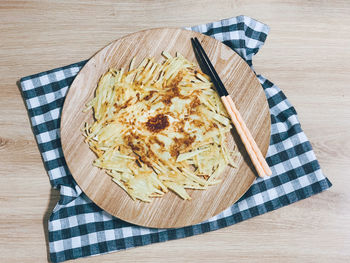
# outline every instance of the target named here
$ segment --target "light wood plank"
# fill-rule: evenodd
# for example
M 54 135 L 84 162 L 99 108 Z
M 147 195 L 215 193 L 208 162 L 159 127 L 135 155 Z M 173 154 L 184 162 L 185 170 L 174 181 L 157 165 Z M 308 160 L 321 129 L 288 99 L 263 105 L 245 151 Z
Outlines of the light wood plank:
M 119 39 L 110 44 L 94 55 L 79 73 L 72 84 L 65 100 L 62 112 L 61 129 L 61 138 L 63 150 L 67 164 L 75 180 L 90 199 L 100 207 L 111 214 L 124 220 L 138 225 L 159 228 L 170 228 L 187 226 L 199 223 L 223 211 L 237 201 L 249 188 L 254 181 L 257 175 L 241 140 L 236 132 L 228 135 L 228 147 L 236 145 L 240 153 L 237 159 L 237 169 L 227 167 L 221 176 L 223 182 L 205 190 L 188 190 L 191 200 L 187 201 L 181 199 L 172 192 L 167 193 L 163 198 L 156 198 L 150 203 L 133 201 L 125 191 L 111 180 L 104 170 L 96 168 L 92 164 L 96 157 L 85 142 L 81 132 L 81 128 L 85 122 L 91 123 L 92 113 L 87 114 L 82 111 L 89 100 L 93 99 L 97 85 L 102 75 L 106 73 L 110 68 L 127 68 L 133 57 L 139 64 L 146 57 L 153 57 L 158 61 L 161 57 L 161 52 L 166 51 L 173 55 L 179 52 L 190 61 L 196 62 L 194 52 L 190 41 L 191 37 L 198 37 L 211 58 L 212 62 L 229 93 L 233 97 L 242 117 L 249 128 L 264 156 L 266 155 L 270 139 L 271 120 L 266 97 L 260 84 L 254 73 L 241 57 L 225 45 L 207 36 L 198 33 L 180 29 L 162 28 L 138 32 Z

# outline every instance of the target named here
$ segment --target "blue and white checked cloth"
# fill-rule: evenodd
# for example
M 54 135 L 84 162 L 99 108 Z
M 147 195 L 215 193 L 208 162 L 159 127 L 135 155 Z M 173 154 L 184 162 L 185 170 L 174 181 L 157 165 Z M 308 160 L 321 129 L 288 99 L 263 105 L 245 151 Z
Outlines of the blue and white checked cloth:
M 53 211 L 48 223 L 50 256 L 52 262 L 60 262 L 71 259 L 110 252 L 164 241 L 187 237 L 219 229 L 267 212 L 274 210 L 328 189 L 332 185 L 323 174 L 308 139 L 302 130 L 295 110 L 280 89 L 261 75 L 257 76 L 265 92 L 270 109 L 271 117 L 271 138 L 267 157 L 267 161 L 274 175 L 268 178 L 258 178 L 245 195 L 235 204 L 215 217 L 196 225 L 175 229 L 151 229 L 130 224 L 112 216 L 103 211 L 88 199 L 74 181 L 67 167 L 62 151 L 60 140 L 60 114 L 67 91 L 74 78 L 87 61 L 78 63 L 30 76 L 21 79 L 22 94 L 25 100 L 34 132 L 52 187 L 60 191 L 61 198 Z M 265 41 L 269 30 L 268 26 L 245 16 L 240 16 L 212 23 L 193 27 L 188 29 L 200 32 L 220 40 L 234 50 L 252 66 L 252 58 L 258 51 Z

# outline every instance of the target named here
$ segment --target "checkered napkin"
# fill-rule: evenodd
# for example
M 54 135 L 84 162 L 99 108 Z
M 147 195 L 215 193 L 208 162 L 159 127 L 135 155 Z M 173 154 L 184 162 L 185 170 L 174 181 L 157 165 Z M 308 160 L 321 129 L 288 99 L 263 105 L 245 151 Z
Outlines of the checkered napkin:
M 21 79 L 22 93 L 27 106 L 34 133 L 48 173 L 52 187 L 59 190 L 61 197 L 50 217 L 48 226 L 49 238 L 49 249 L 52 262 L 60 262 L 71 259 L 110 252 L 159 242 L 187 237 L 219 229 L 267 212 L 274 210 L 328 189 L 332 185 L 323 174 L 308 139 L 302 130 L 295 110 L 280 89 L 261 75 L 257 76 L 265 92 L 270 109 L 271 119 L 271 139 L 266 159 L 271 168 L 273 175 L 267 178 L 258 178 L 244 196 L 236 203 L 221 213 L 206 221 L 196 225 L 174 229 L 156 229 L 142 227 L 130 224 L 112 216 L 99 208 L 82 192 L 73 179 L 66 164 L 62 151 L 60 140 L 60 114 L 67 91 L 74 78 L 87 61 L 78 63 L 30 76 Z M 269 30 L 268 26 L 245 16 L 241 16 L 186 29 L 203 33 L 221 41 L 233 49 L 252 66 L 252 56 L 256 54 L 265 41 Z

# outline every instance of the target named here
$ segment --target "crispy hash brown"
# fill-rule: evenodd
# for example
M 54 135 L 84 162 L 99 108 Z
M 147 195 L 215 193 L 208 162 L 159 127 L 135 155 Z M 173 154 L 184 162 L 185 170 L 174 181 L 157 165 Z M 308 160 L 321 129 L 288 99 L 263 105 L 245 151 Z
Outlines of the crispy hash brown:
M 84 123 L 83 132 L 86 142 L 97 157 L 93 165 L 105 170 L 112 180 L 127 192 L 133 200 L 137 199 L 150 203 L 153 197 L 161 197 L 170 189 L 184 199 L 191 199 L 186 189 L 206 189 L 211 185 L 220 183 L 219 174 L 229 165 L 235 167 L 234 157 L 238 154 L 237 150 L 229 151 L 226 146 L 225 137 L 232 127 L 225 109 L 208 76 L 201 72 L 198 67 L 179 54 L 173 57 L 168 52 L 163 52 L 164 62 L 155 62 L 154 58 L 148 58 L 143 60 L 140 65 L 134 68 L 134 58 L 131 62 L 129 71 L 111 69 L 101 77 L 96 90 L 94 98 L 86 104 L 85 111 L 93 110 L 94 122 L 90 124 Z

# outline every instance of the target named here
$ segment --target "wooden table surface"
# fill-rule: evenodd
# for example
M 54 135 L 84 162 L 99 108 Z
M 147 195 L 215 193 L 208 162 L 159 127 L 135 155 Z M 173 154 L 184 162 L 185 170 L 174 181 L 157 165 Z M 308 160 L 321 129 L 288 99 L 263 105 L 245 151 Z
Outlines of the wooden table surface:
M 0 194 L 0 262 L 47 262 L 47 219 L 59 197 L 58 192 L 51 189 L 29 122 L 26 110 L 16 83 L 21 77 L 86 59 L 108 43 L 126 34 L 148 28 L 164 26 L 180 27 L 204 23 L 242 14 L 250 16 L 269 25 L 271 30 L 264 47 L 254 59 L 255 70 L 279 85 L 297 110 L 304 130 L 311 141 L 324 172 L 333 183 L 333 187 L 328 191 L 291 205 L 220 230 L 189 238 L 146 246 L 95 257 L 79 259 L 75 262 L 227 262 L 349 262 L 350 252 L 350 106 L 350 1 L 260 1 L 204 0 L 156 1 L 144 0 L 122 1 L 47 1 L 0 1 Z

